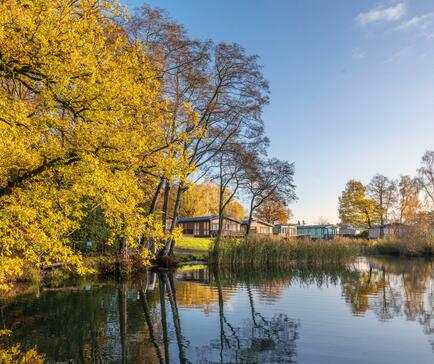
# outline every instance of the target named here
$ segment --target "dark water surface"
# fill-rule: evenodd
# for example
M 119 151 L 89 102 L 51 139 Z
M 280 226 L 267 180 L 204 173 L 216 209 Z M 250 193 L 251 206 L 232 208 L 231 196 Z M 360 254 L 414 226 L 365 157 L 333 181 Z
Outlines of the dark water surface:
M 222 270 L 215 272 L 206 268 L 178 270 L 172 274 L 148 274 L 128 282 L 98 281 L 83 282 L 74 286 L 24 294 L 14 299 L 0 300 L 0 328 L 14 330 L 6 344 L 20 343 L 23 349 L 37 347 L 38 352 L 46 354 L 48 363 L 290 363 L 434 363 L 434 263 L 421 260 L 397 260 L 363 259 L 344 268 L 275 270 L 261 271 L 236 271 Z

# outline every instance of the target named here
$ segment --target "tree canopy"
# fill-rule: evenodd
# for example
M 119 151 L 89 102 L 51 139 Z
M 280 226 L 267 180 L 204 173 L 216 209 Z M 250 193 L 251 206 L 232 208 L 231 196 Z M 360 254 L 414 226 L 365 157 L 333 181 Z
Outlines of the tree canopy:
M 378 206 L 374 200 L 367 198 L 365 186 L 360 181 L 350 180 L 339 198 L 339 216 L 343 224 L 366 227 L 370 227 L 379 222 L 380 219 Z
M 265 155 L 269 141 L 265 135 L 262 108 L 268 103 L 269 91 L 257 56 L 248 54 L 241 45 L 191 39 L 183 26 L 175 22 L 163 11 L 145 5 L 130 16 L 116 0 L 88 1 L 46 0 L 24 1 L 13 0 L 0 3 L 0 289 L 7 289 L 12 278 L 22 275 L 29 266 L 39 269 L 59 262 L 81 275 L 89 271 L 75 242 L 88 239 L 101 241 L 115 255 L 125 257 L 129 247 L 137 248 L 144 265 L 156 255 L 173 253 L 174 239 L 178 235 L 176 220 L 179 215 L 223 214 L 242 219 L 244 210 L 235 195 L 262 186 L 259 193 L 254 193 L 254 210 L 273 192 L 288 202 L 293 194 L 293 164 L 272 159 L 258 163 Z M 222 161 L 225 175 L 217 189 L 202 181 L 215 175 L 217 161 Z M 167 225 L 168 216 L 174 219 Z

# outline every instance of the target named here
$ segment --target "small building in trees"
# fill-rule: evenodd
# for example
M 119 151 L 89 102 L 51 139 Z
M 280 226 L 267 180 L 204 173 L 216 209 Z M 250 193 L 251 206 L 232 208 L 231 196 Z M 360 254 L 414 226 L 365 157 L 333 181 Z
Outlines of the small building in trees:
M 210 216 L 188 217 L 183 217 L 178 219 L 178 226 L 182 228 L 183 234 L 184 236 L 207 237 L 212 237 L 218 235 L 219 223 L 219 217 L 212 215 Z M 223 227 L 222 236 L 239 236 L 243 235 L 241 228 L 241 224 L 238 220 L 225 216 L 223 219 Z
M 313 239 L 331 239 L 335 238 L 338 234 L 339 230 L 336 225 L 328 224 L 320 224 L 316 225 L 297 225 L 297 236 L 305 236 L 309 237 Z
M 362 227 L 348 226 L 341 226 L 339 229 L 339 236 L 348 237 L 358 237 L 362 235 L 363 233 L 367 231 L 367 229 Z
M 369 228 L 369 239 L 375 239 L 391 237 L 399 237 L 397 238 L 404 237 L 408 232 L 408 226 L 404 224 L 398 223 L 391 223 L 389 224 L 379 225 Z
M 286 237 L 296 237 L 297 235 L 297 225 L 295 224 L 277 224 L 273 226 L 273 234 L 277 236 Z
M 273 233 L 273 225 L 269 223 L 262 220 L 256 219 L 252 219 L 250 229 L 250 234 L 267 235 L 272 235 Z M 248 221 L 247 219 L 241 221 L 241 228 L 244 233 L 247 231 Z

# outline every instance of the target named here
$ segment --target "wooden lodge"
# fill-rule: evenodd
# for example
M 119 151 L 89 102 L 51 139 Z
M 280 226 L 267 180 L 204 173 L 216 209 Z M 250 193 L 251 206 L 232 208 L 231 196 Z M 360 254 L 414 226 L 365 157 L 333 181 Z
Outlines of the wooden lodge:
M 277 224 L 273 226 L 273 233 L 275 236 L 286 237 L 284 238 L 296 237 L 297 235 L 297 225 L 295 224 Z
M 264 221 L 256 219 L 253 219 L 251 223 L 250 230 L 249 234 L 264 235 L 272 235 L 273 233 L 273 224 L 268 223 Z M 248 220 L 245 220 L 241 221 L 241 228 L 244 233 L 247 231 Z
M 219 216 L 200 216 L 198 217 L 184 217 L 178 219 L 178 226 L 182 228 L 184 236 L 205 237 L 212 237 L 217 235 L 219 227 Z M 242 230 L 240 221 L 229 217 L 224 217 L 223 222 L 223 228 L 222 235 L 228 237 L 233 237 L 245 235 Z
M 379 225 L 369 228 L 369 239 L 377 239 L 394 237 L 401 238 L 405 236 L 408 232 L 409 228 L 408 226 L 400 223 L 391 223 L 389 224 Z

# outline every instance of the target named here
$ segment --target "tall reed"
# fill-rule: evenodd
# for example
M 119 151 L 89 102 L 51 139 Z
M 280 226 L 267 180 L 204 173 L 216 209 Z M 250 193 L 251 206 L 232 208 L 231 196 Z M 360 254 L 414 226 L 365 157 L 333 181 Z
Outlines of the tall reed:
M 215 242 L 211 244 L 209 257 L 212 264 L 222 265 L 260 267 L 286 266 L 291 265 L 295 262 L 310 265 L 321 265 L 340 264 L 355 256 L 359 255 L 361 250 L 359 245 L 353 244 L 351 239 L 321 240 L 292 240 L 261 238 L 249 238 L 247 239 L 221 239 L 216 250 L 214 250 Z

